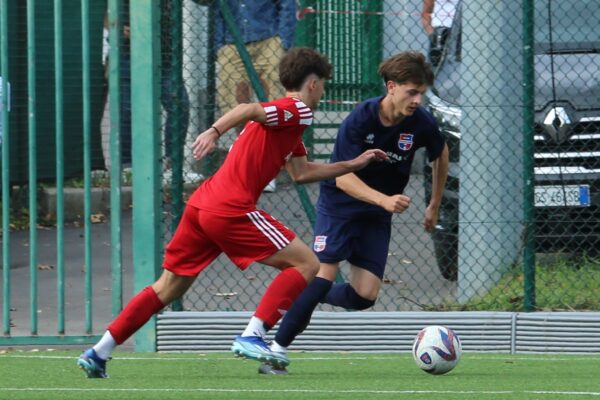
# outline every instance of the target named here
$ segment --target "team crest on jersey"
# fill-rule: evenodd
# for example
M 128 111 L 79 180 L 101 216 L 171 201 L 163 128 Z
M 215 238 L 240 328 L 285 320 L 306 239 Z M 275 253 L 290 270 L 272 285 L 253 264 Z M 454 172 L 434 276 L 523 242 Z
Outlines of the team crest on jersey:
M 374 144 L 374 136 L 376 136 L 372 133 L 369 133 L 366 137 L 364 141 L 365 143 L 370 144 Z
M 398 144 L 398 148 L 403 151 L 407 151 L 411 149 L 413 145 L 413 139 L 414 135 L 410 133 L 401 133 L 399 136 Z
M 319 235 L 321 236 L 316 236 L 314 242 L 314 251 L 317 252 L 321 252 L 325 250 L 326 246 L 326 242 L 327 236 L 325 236 Z
M 293 117 L 293 115 L 290 111 L 286 110 L 284 110 L 284 121 L 286 122 Z

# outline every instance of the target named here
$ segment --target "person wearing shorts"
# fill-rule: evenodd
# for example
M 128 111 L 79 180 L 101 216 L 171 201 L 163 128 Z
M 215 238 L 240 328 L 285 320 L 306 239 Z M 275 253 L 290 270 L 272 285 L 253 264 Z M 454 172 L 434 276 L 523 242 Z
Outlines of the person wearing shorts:
M 424 147 L 433 166 L 432 196 L 425 212 L 424 229 L 432 231 L 437 221 L 439 208 L 448 170 L 448 149 L 432 115 L 420 105 L 422 97 L 433 78 L 433 73 L 423 54 L 416 52 L 403 52 L 384 61 L 378 68 L 386 87 L 386 95 L 365 100 L 343 121 L 337 136 L 330 162 L 334 163 L 350 159 L 368 149 L 379 148 L 387 153 L 388 162 L 372 164 L 357 172 L 322 181 L 317 206 L 313 248 L 321 263 L 317 276 L 296 300 L 283 318 L 270 349 L 278 353 L 285 353 L 292 342 L 308 325 L 314 309 L 321 302 L 354 310 L 364 310 L 374 305 L 380 288 L 386 265 L 391 232 L 391 219 L 393 214 L 404 212 L 410 206 L 410 198 L 402 193 L 409 180 L 412 162 L 417 149 Z M 334 284 L 340 263 L 345 260 L 351 264 L 350 282 Z M 263 364 L 258 371 L 263 373 L 286 374 L 286 370 L 277 365 Z
M 386 160 L 387 156 L 381 150 L 371 149 L 348 161 L 326 164 L 308 162 L 306 150 L 302 141 L 303 131 L 312 124 L 313 113 L 324 91 L 325 80 L 331 77 L 332 67 L 323 55 L 309 48 L 298 48 L 289 51 L 280 62 L 280 81 L 286 89 L 286 97 L 269 102 L 238 105 L 216 121 L 213 126 L 200 134 L 193 144 L 193 156 L 200 160 L 215 148 L 218 138 L 229 129 L 243 123 L 245 127 L 234 143 L 223 165 L 192 194 L 174 236 L 166 248 L 163 273 L 157 281 L 137 294 L 111 323 L 99 342 L 82 353 L 77 362 L 90 378 L 106 378 L 106 363 L 116 346 L 121 344 L 146 323 L 153 315 L 184 294 L 198 276 L 219 254 L 224 253 L 242 270 L 255 261 L 281 270 L 267 288 L 254 314 L 244 332 L 234 340 L 232 351 L 241 356 L 283 366 L 290 362 L 286 355 L 272 352 L 264 340 L 265 332 L 276 324 L 295 299 L 314 277 L 319 268 L 319 261 L 309 247 L 297 238 L 295 234 L 266 212 L 258 209 L 256 203 L 265 185 L 285 166 L 294 181 L 302 183 L 318 181 L 361 169 L 374 160 Z

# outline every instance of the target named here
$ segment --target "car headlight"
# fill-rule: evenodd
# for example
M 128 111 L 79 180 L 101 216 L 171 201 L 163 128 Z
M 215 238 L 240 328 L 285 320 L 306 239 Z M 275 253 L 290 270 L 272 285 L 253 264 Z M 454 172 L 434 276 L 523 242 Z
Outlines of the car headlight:
M 460 122 L 462 113 L 460 108 L 446 102 L 434 94 L 430 90 L 427 94 L 428 103 L 430 110 L 437 121 L 441 129 L 444 130 L 460 139 Z

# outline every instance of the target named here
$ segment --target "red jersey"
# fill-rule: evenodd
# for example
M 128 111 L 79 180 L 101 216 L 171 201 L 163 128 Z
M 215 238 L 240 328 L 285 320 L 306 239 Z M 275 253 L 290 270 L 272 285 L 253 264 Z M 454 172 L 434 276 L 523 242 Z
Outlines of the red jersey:
M 272 180 L 291 157 L 306 156 L 307 152 L 302 140 L 303 131 L 312 123 L 313 115 L 311 109 L 298 99 L 288 97 L 261 104 L 267 116 L 266 124 L 249 121 L 233 144 L 223 164 L 215 174 L 204 182 L 192 195 L 187 204 L 200 209 L 224 215 L 239 215 L 256 209 L 256 203 L 265 186 Z

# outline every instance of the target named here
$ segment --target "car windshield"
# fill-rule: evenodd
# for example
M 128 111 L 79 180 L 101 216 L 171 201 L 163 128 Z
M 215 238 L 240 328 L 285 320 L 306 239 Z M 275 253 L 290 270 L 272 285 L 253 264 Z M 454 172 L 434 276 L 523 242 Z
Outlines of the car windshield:
M 599 51 L 600 45 L 600 30 L 598 26 L 600 19 L 600 8 L 597 0 L 579 0 L 570 2 L 558 1 L 535 1 L 535 9 L 534 38 L 536 45 L 536 53 L 550 53 L 550 31 L 552 34 L 552 51 L 557 52 L 566 52 Z
M 579 0 L 572 2 L 565 2 L 551 1 L 549 5 L 548 1 L 535 1 L 534 22 L 534 31 L 535 49 L 537 54 L 550 53 L 551 48 L 554 53 L 591 52 L 600 52 L 600 30 L 598 26 L 600 19 L 600 8 L 597 0 Z M 461 19 L 462 13 L 461 4 L 457 12 L 447 44 L 445 58 L 448 64 L 455 62 L 460 62 L 461 52 Z M 455 69 L 455 65 L 442 65 L 443 68 Z M 553 34 L 550 39 L 550 30 Z
M 536 54 L 549 54 L 552 49 L 553 54 L 567 53 L 576 53 L 580 55 L 584 53 L 600 53 L 600 31 L 597 27 L 600 16 L 600 8 L 597 0 L 579 0 L 572 2 L 559 2 L 555 0 L 551 0 L 552 46 L 550 46 L 550 23 L 548 1 L 535 1 L 534 28 L 535 50 Z M 433 90 L 446 101 L 455 104 L 459 104 L 460 94 L 460 86 L 455 83 L 460 81 L 461 73 L 461 45 L 463 4 L 459 4 L 446 46 L 443 59 L 436 72 L 436 78 Z

